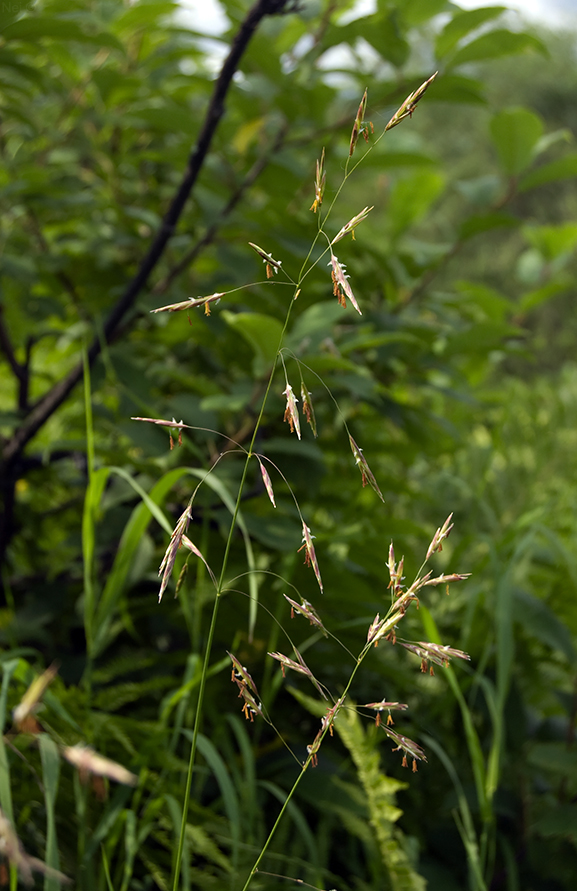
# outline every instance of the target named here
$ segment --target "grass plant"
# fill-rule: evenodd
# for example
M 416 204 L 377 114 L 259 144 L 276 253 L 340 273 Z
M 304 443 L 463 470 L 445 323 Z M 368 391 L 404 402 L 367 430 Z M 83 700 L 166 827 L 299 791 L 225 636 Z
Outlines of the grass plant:
M 374 132 L 373 124 L 365 120 L 368 94 L 365 90 L 354 121 L 343 178 L 326 213 L 322 209 L 327 178 L 324 149 L 316 166 L 315 195 L 311 210 L 316 215 L 317 231 L 297 277 L 292 278 L 278 259 L 256 244 L 250 244 L 265 264 L 267 283 L 274 286 L 277 276 L 284 277 L 293 290 L 248 449 L 233 441 L 234 448 L 222 453 L 198 485 L 208 481 L 212 470 L 224 455 L 241 452 L 244 462 L 218 577 L 187 534 L 197 487 L 174 529 L 158 574 L 162 576 L 159 601 L 164 594 L 180 548 L 186 548 L 195 556 L 204 562 L 215 587 L 214 603 L 204 651 L 191 742 L 189 763 L 181 811 L 180 830 L 173 874 L 173 891 L 180 886 L 191 792 L 203 717 L 203 709 L 221 598 L 232 588 L 227 574 L 230 549 L 240 521 L 241 503 L 250 469 L 256 460 L 273 510 L 276 506 L 274 488 L 269 471 L 279 473 L 285 486 L 289 484 L 273 461 L 255 450 L 267 402 L 280 364 L 286 401 L 284 418 L 293 434 L 301 440 L 301 423 L 295 393 L 286 367 L 292 359 L 298 367 L 302 416 L 317 435 L 314 406 L 297 356 L 285 347 L 285 338 L 294 308 L 308 276 L 329 257 L 334 296 L 344 308 L 348 302 L 362 315 L 343 262 L 339 261 L 332 248 L 337 242 L 356 231 L 373 208 L 365 207 L 331 238 L 328 227 L 332 211 L 344 186 L 371 148 L 355 163 L 352 159 L 361 135 L 368 144 Z M 287 633 L 291 656 L 276 651 L 267 654 L 281 664 L 283 676 L 288 669 L 306 675 L 326 703 L 318 733 L 308 747 L 304 764 L 294 755 L 300 771 L 241 889 L 246 891 L 257 871 L 306 771 L 316 765 L 323 740 L 346 720 L 341 714 L 353 708 L 349 693 L 357 674 L 373 646 L 383 641 L 402 646 L 420 656 L 422 672 L 434 664 L 447 666 L 452 657 L 468 659 L 466 653 L 437 643 L 405 641 L 397 637 L 397 630 L 411 603 L 419 604 L 418 593 L 427 586 L 448 585 L 467 577 L 455 572 L 434 577 L 432 569 L 425 573 L 426 562 L 439 550 L 452 528 L 451 517 L 436 532 L 412 585 L 404 585 L 403 560 L 396 562 L 392 543 L 388 559 L 390 605 L 382 619 L 378 613 L 368 630 L 366 641 L 356 656 L 344 647 L 354 666 L 340 696 L 327 690 L 321 680 L 316 678 Z M 407 709 L 407 704 L 383 700 L 365 705 L 376 712 L 376 723 L 396 745 L 394 751 L 402 751 L 403 767 L 412 759 L 412 770 L 417 771 L 417 761 L 427 760 L 423 749 L 415 742 L 391 729 L 393 711 Z M 231 652 L 232 679 L 237 684 L 246 719 L 262 718 L 274 728 L 251 675 Z M 436 75 L 432 76 L 406 98 L 375 142 L 412 114 Z M 383 496 L 363 452 L 350 433 L 343 416 L 343 423 L 363 487 L 369 485 L 382 501 Z M 311 531 L 293 493 L 302 528 L 302 548 L 306 564 L 312 568 L 322 594 L 323 584 Z M 186 312 L 203 307 L 206 314 L 227 295 L 225 291 L 160 307 L 153 312 Z M 285 594 L 293 615 L 300 614 L 337 645 L 345 646 L 325 627 L 314 607 L 305 599 L 294 600 Z M 183 432 L 191 427 L 182 421 L 138 417 L 132 419 L 169 428 L 171 449 L 174 445 L 173 434 L 181 444 Z M 405 861 L 393 842 L 394 854 L 387 866 L 400 882 L 398 860 Z M 249 579 L 256 572 L 249 559 Z M 388 715 L 386 723 L 380 722 L 383 711 Z M 256 598 L 251 591 L 251 606 L 256 606 Z M 204 754 L 211 751 L 204 741 Z

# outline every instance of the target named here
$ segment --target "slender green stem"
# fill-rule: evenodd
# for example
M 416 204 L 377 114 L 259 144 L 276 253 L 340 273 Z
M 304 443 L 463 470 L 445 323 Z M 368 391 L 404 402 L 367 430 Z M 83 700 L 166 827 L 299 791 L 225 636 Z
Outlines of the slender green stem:
M 301 771 L 296 779 L 285 800 L 270 832 L 252 868 L 241 891 L 247 891 L 249 885 L 270 845 L 282 818 L 303 777 L 316 754 L 311 752 L 302 767 Z M 339 700 L 340 706 L 344 705 L 349 690 L 360 667 L 370 648 L 370 644 L 366 644 L 361 652 L 352 671 L 344 690 Z M 319 739 L 319 747 L 326 735 L 331 729 L 331 725 L 328 721 Z
M 269 377 L 245 461 L 224 552 L 207 641 L 200 682 L 197 703 L 183 805 L 182 819 L 174 871 L 173 891 L 177 891 L 180 875 L 193 773 L 196 755 L 198 736 L 200 729 L 208 671 L 220 602 L 224 587 L 224 581 L 242 496 L 254 445 L 266 406 L 276 368 L 276 360 Z M 280 353 L 294 302 L 294 295 L 286 315 L 285 322 L 279 340 L 277 358 Z M 296 286 L 295 295 L 299 290 Z

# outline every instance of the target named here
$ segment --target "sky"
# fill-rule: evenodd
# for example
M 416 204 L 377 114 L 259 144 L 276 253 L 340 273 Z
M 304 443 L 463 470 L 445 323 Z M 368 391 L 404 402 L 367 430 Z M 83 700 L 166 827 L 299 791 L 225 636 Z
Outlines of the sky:
M 531 21 L 542 22 L 554 27 L 570 25 L 577 30 L 577 0 L 456 0 L 458 6 L 469 9 L 482 6 L 501 5 L 516 9 Z M 179 0 L 184 14 L 182 20 L 191 26 L 208 34 L 218 35 L 225 28 L 226 22 L 217 0 Z M 357 14 L 362 10 L 365 15 L 375 8 L 377 0 L 359 0 Z

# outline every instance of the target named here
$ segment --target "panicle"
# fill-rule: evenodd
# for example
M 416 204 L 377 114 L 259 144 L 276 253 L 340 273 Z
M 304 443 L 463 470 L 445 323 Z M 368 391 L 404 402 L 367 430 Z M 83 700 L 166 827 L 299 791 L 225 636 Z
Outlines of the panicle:
M 297 401 L 291 386 L 287 381 L 287 385 L 283 395 L 286 395 L 286 406 L 284 416 L 284 421 L 288 421 L 291 432 L 296 432 L 298 439 L 301 439 L 300 423 L 296 405 Z
M 280 652 L 269 652 L 268 655 L 280 662 L 283 677 L 286 676 L 285 672 L 288 668 L 309 678 L 319 693 L 326 699 L 327 697 L 320 684 L 314 676 L 312 672 L 307 666 L 298 650 L 293 645 L 293 649 L 298 661 L 294 661 Z
M 311 745 L 307 746 L 307 751 L 310 758 L 312 766 L 316 767 L 318 763 L 317 755 L 326 732 L 328 730 L 331 736 L 333 735 L 333 727 L 336 716 L 343 704 L 345 698 L 339 698 L 332 707 L 328 709 L 326 713 L 321 719 L 321 727 Z
M 210 304 L 215 303 L 216 305 L 226 292 L 221 293 L 215 293 L 206 297 L 193 298 L 177 303 L 167 305 L 151 310 L 151 313 L 168 312 L 174 312 L 187 310 L 204 305 L 206 315 L 210 315 Z
M 420 100 L 430 84 L 434 81 L 438 73 L 436 71 L 432 76 L 425 81 L 418 89 L 411 93 L 398 109 L 385 127 L 385 132 L 396 126 L 407 117 L 411 117 L 416 108 L 417 104 Z
M 31 683 L 21 701 L 13 710 L 13 718 L 14 724 L 17 730 L 27 732 L 40 732 L 40 728 L 34 716 L 44 693 L 57 674 L 58 670 L 56 664 L 53 664 Z
M 257 456 L 258 461 L 260 466 L 261 473 L 266 490 L 270 500 L 274 508 L 276 508 L 276 504 L 271 480 L 267 470 L 263 463 L 261 459 Z
M 301 380 L 301 396 L 302 410 L 311 429 L 315 438 L 317 437 L 317 430 L 316 419 L 313 405 L 311 395 L 304 382 L 304 380 Z
M 367 91 L 366 88 L 358 108 L 351 135 L 349 149 L 349 158 L 353 155 L 359 136 L 363 130 L 363 123 L 366 110 L 367 100 Z
M 299 604 L 285 594 L 282 594 L 291 606 L 291 618 L 294 618 L 294 613 L 296 612 L 302 615 L 309 620 L 310 624 L 319 628 L 325 637 L 328 637 L 328 633 L 321 620 L 317 612 L 307 599 L 301 598 L 301 604 Z
M 442 543 L 448 536 L 454 525 L 451 521 L 454 513 L 451 513 L 446 520 L 442 527 L 438 528 L 435 533 L 427 551 L 426 560 L 428 560 L 433 554 L 442 550 Z
M 282 261 L 278 261 L 273 258 L 272 255 L 266 252 L 256 244 L 249 242 L 249 245 L 259 254 L 266 266 L 266 273 L 267 279 L 273 278 L 273 273 L 277 274 L 282 265 Z
M 348 281 L 349 276 L 346 273 L 346 269 L 345 264 L 339 262 L 337 258 L 331 251 L 331 256 L 330 265 L 332 265 L 331 276 L 333 283 L 333 293 L 337 298 L 340 305 L 346 308 L 346 302 L 345 297 L 348 297 L 351 303 L 358 313 L 362 315 L 361 311 Z
M 395 627 L 402 619 L 405 613 L 405 608 L 397 609 L 390 615 L 381 620 L 378 613 L 369 628 L 367 636 L 367 644 L 374 643 L 375 646 L 378 646 L 378 642 L 383 638 L 395 640 Z
M 417 768 L 416 765 L 417 761 L 422 761 L 427 762 L 424 750 L 416 743 L 412 740 L 404 736 L 399 734 L 385 726 L 384 729 L 388 736 L 397 744 L 393 751 L 404 751 L 402 766 L 407 768 L 407 755 L 413 758 L 413 772 L 416 772 Z
M 233 664 L 231 680 L 236 683 L 239 690 L 239 698 L 243 698 L 244 702 L 242 709 L 246 719 L 254 720 L 254 716 L 258 714 L 262 715 L 262 707 L 259 701 L 259 696 L 257 688 L 251 676 L 247 670 L 233 654 L 227 651 L 227 653 Z
M 427 672 L 431 662 L 444 667 L 448 666 L 451 658 L 459 658 L 465 660 L 470 661 L 470 656 L 463 651 L 451 647 L 429 642 L 421 642 L 412 643 L 399 641 L 399 644 L 408 650 L 414 653 L 421 658 L 421 672 Z M 429 673 L 434 674 L 432 666 Z
M 138 777 L 116 762 L 102 756 L 88 746 L 78 744 L 71 747 L 63 747 L 62 753 L 66 760 L 78 769 L 81 779 L 86 779 L 88 774 L 106 777 L 124 785 L 135 786 L 138 782 Z
M 354 230 L 361 222 L 365 220 L 372 209 L 374 209 L 374 206 L 368 207 L 368 206 L 355 216 L 344 226 L 339 231 L 330 244 L 333 245 L 336 243 L 351 231 L 354 240 Z
M 403 586 L 402 585 L 403 578 L 404 555 L 397 565 L 395 562 L 393 543 L 391 541 L 389 552 L 387 566 L 390 578 L 388 588 L 392 588 L 393 594 L 398 597 L 402 591 Z
M 325 150 L 323 147 L 320 160 L 317 159 L 316 164 L 316 174 L 314 186 L 315 188 L 315 199 L 310 209 L 312 211 L 316 213 L 322 204 L 326 180 L 326 172 L 324 168 L 325 158 Z
M 305 565 L 312 565 L 321 593 L 324 591 L 317 559 L 309 527 L 303 522 L 302 524 L 303 528 L 303 545 L 299 548 L 298 553 L 305 548 Z
M 40 859 L 27 854 L 10 821 L 0 808 L 0 851 L 3 857 L 7 859 L 10 865 L 18 871 L 18 879 L 24 884 L 28 886 L 34 885 L 33 872 L 39 872 L 49 879 L 61 884 L 71 884 L 71 879 L 56 869 L 49 866 Z
M 373 709 L 377 712 L 375 719 L 376 726 L 381 725 L 381 714 L 383 711 L 387 711 L 388 715 L 386 723 L 389 726 L 394 724 L 391 714 L 391 710 L 404 710 L 408 709 L 408 704 L 397 702 L 391 702 L 384 700 L 378 702 L 368 703 L 361 707 Z
M 150 423 L 154 424 L 158 426 L 163 426 L 169 428 L 170 444 L 170 450 L 172 450 L 174 446 L 172 431 L 175 430 L 178 432 L 178 445 L 182 446 L 182 429 L 192 429 L 182 421 L 178 422 L 174 418 L 170 421 L 162 419 L 156 419 L 140 417 L 131 417 L 132 420 Z
M 385 501 L 377 482 L 363 454 L 362 450 L 349 433 L 349 440 L 355 461 L 361 473 L 363 487 L 369 484 L 371 487 L 377 494 L 383 503 Z
M 162 575 L 161 585 L 159 593 L 159 603 L 161 600 L 164 592 L 167 586 L 176 558 L 177 553 L 183 542 L 183 538 L 187 531 L 191 518 L 191 504 L 190 501 L 185 510 L 179 519 L 172 533 L 170 542 L 159 568 L 158 575 Z

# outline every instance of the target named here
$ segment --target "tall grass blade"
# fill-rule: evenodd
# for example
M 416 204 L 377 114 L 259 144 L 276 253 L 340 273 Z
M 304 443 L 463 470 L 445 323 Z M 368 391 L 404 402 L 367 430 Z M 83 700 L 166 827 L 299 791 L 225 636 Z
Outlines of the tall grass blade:
M 232 844 L 232 859 L 233 873 L 237 872 L 239 861 L 240 847 L 241 813 L 237 794 L 224 761 L 212 742 L 202 734 L 198 734 L 197 741 L 197 747 L 215 776 L 223 799 L 224 810 L 229 821 Z M 192 731 L 184 730 L 184 735 L 192 741 L 193 735 Z
M 56 829 L 56 814 L 55 807 L 60 775 L 60 757 L 57 744 L 45 733 L 40 733 L 39 738 L 39 744 L 42 768 L 42 781 L 46 810 L 46 848 L 45 861 L 47 865 L 56 870 L 60 869 Z M 56 878 L 46 875 L 44 881 L 44 891 L 57 891 L 61 884 Z

